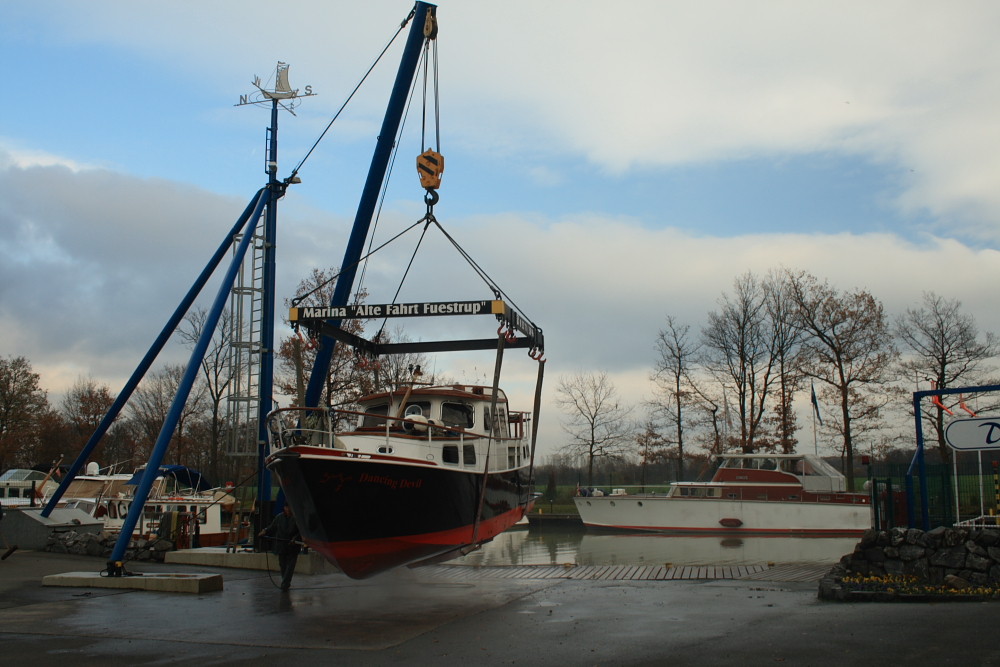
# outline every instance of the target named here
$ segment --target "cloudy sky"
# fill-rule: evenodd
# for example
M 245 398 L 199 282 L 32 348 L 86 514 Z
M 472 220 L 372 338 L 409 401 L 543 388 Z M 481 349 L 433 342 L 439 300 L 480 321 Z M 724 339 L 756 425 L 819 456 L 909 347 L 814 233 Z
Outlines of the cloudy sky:
M 1000 331 L 995 293 L 1000 280 L 1000 43 L 994 38 L 1000 7 L 996 2 L 864 1 L 532 1 L 440 0 L 439 60 L 441 149 L 448 163 L 436 217 L 545 331 L 548 355 L 543 454 L 563 439 L 551 398 L 560 375 L 606 370 L 629 402 L 648 398 L 655 337 L 668 314 L 697 330 L 737 275 L 783 267 L 807 270 L 844 290 L 868 288 L 893 315 L 918 304 L 924 290 L 959 299 L 984 330 Z M 118 390 L 254 192 L 263 185 L 265 108 L 235 105 L 256 74 L 267 81 L 279 59 L 290 63 L 291 85 L 318 93 L 280 120 L 279 176 L 285 177 L 301 160 L 413 6 L 406 0 L 359 3 L 307 0 L 282 5 L 246 0 L 160 3 L 0 0 L 0 43 L 7 92 L 0 128 L 0 353 L 30 359 L 54 401 L 81 376 Z M 279 209 L 279 304 L 312 268 L 339 265 L 398 60 L 400 39 L 307 162 Z M 419 256 L 402 300 L 488 299 L 489 293 L 436 236 Z M 420 148 L 420 96 L 410 114 L 376 234 L 382 240 L 422 217 L 424 206 L 412 163 Z M 373 264 L 366 284 L 375 303 L 392 300 L 411 242 Z M 490 373 L 491 359 L 436 362 L 471 381 Z M 531 362 L 509 365 L 515 392 L 529 398 Z

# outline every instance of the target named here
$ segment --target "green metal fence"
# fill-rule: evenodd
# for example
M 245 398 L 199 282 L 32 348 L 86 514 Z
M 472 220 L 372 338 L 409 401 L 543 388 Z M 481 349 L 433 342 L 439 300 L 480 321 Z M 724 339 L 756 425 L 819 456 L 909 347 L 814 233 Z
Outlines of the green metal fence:
M 929 511 L 929 527 L 952 526 L 961 522 L 976 522 L 986 525 L 997 525 L 996 519 L 991 518 L 999 513 L 997 498 L 1000 488 L 995 470 L 990 461 L 974 459 L 959 461 L 956 466 L 949 464 L 926 464 L 926 488 L 922 488 L 919 477 L 914 475 L 911 482 L 907 477 L 910 464 L 873 463 L 869 467 L 868 476 L 876 529 L 888 529 L 894 527 L 921 527 L 921 498 L 926 494 Z M 912 498 L 912 508 L 908 502 L 908 495 Z M 908 494 L 908 485 L 913 490 Z

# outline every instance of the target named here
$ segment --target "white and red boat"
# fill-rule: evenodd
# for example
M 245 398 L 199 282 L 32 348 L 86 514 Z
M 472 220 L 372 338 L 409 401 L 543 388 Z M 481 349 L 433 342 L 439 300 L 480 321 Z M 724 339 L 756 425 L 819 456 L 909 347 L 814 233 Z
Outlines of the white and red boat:
M 820 458 L 808 455 L 732 454 L 723 456 L 710 482 L 675 482 L 666 494 L 629 494 L 619 489 L 605 496 L 581 495 L 573 499 L 583 522 L 587 527 L 698 534 L 859 535 L 872 526 L 870 498 L 867 494 L 847 492 L 844 476 Z
M 493 538 L 522 519 L 534 501 L 530 482 L 529 413 L 508 410 L 506 395 L 499 389 L 494 400 L 492 387 L 457 385 L 435 386 L 411 385 L 361 398 L 359 411 L 335 411 L 322 408 L 293 408 L 274 411 L 269 419 L 272 452 L 266 464 L 278 477 L 305 541 L 352 578 L 365 578 L 394 567 L 424 560 L 461 555 L 462 550 Z M 353 423 L 338 430 L 337 426 L 345 417 Z
M 174 523 L 168 533 L 176 537 L 179 549 L 197 546 L 224 546 L 233 536 L 229 524 L 237 500 L 224 489 L 210 489 L 199 473 L 183 466 L 169 465 L 161 467 L 133 533 L 137 538 L 159 533 L 162 521 L 168 517 Z M 119 533 L 134 499 L 134 491 L 144 468 L 140 468 L 132 474 L 120 473 L 101 473 L 98 463 L 92 462 L 87 465 L 86 474 L 75 476 L 68 486 L 61 502 L 66 506 L 79 509 L 103 522 L 105 532 Z
M 407 19 L 410 30 L 366 184 L 332 295 L 321 299 L 314 288 L 292 299 L 289 321 L 296 331 L 304 327 L 316 345 L 312 371 L 297 408 L 272 412 L 267 418 L 270 452 L 265 465 L 276 474 L 305 542 L 353 578 L 367 577 L 392 568 L 460 556 L 520 521 L 533 503 L 531 479 L 544 365 L 544 335 L 443 227 L 435 214 L 445 157 L 430 147 L 417 157 L 417 168 L 427 213 L 409 230 L 438 231 L 485 286 L 479 300 L 396 302 L 402 279 L 391 303 L 349 302 L 357 268 L 391 243 L 387 242 L 362 257 L 380 188 L 390 162 L 399 125 L 419 63 L 429 63 L 420 54 L 438 34 L 435 6 L 418 1 Z M 402 360 L 411 355 L 494 350 L 496 356 L 491 386 L 459 384 L 429 386 L 410 381 L 394 389 L 386 375 L 374 380 L 387 390 L 358 398 L 354 412 L 325 406 L 345 398 L 330 395 L 327 386 L 336 345 L 350 346 L 364 367 L 379 368 L 382 358 Z M 489 338 L 391 340 L 380 331 L 366 340 L 344 322 L 396 318 L 488 316 L 500 325 Z M 539 366 L 532 414 L 511 410 L 500 384 L 505 349 L 524 349 Z M 447 290 L 468 290 L 470 285 L 448 273 Z M 469 330 L 463 326 L 441 327 L 443 338 Z M 398 263 L 404 281 L 410 271 L 411 264 Z M 438 100 L 436 91 L 424 100 Z

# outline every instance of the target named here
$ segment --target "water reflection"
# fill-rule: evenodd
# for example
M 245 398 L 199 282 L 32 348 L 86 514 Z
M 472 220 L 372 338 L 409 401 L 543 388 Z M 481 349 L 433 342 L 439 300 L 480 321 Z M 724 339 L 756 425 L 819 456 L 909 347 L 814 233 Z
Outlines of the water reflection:
M 649 533 L 593 533 L 553 528 L 530 528 L 510 530 L 498 536 L 479 551 L 452 562 L 459 564 L 492 566 L 513 565 L 550 565 L 570 563 L 580 565 L 661 565 L 668 563 L 675 565 L 744 565 L 768 563 L 835 563 L 842 556 L 853 551 L 858 539 L 854 537 L 764 537 L 677 536 Z

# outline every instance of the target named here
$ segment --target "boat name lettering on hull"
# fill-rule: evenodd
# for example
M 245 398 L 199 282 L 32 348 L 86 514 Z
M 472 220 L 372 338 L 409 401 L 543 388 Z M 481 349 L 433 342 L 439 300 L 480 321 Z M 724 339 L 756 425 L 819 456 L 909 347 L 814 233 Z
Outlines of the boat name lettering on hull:
M 378 484 L 395 490 L 406 489 L 414 489 L 421 488 L 424 479 L 409 480 L 407 479 L 399 479 L 383 475 L 374 475 L 366 473 L 362 473 L 359 478 L 359 483 L 363 483 Z

